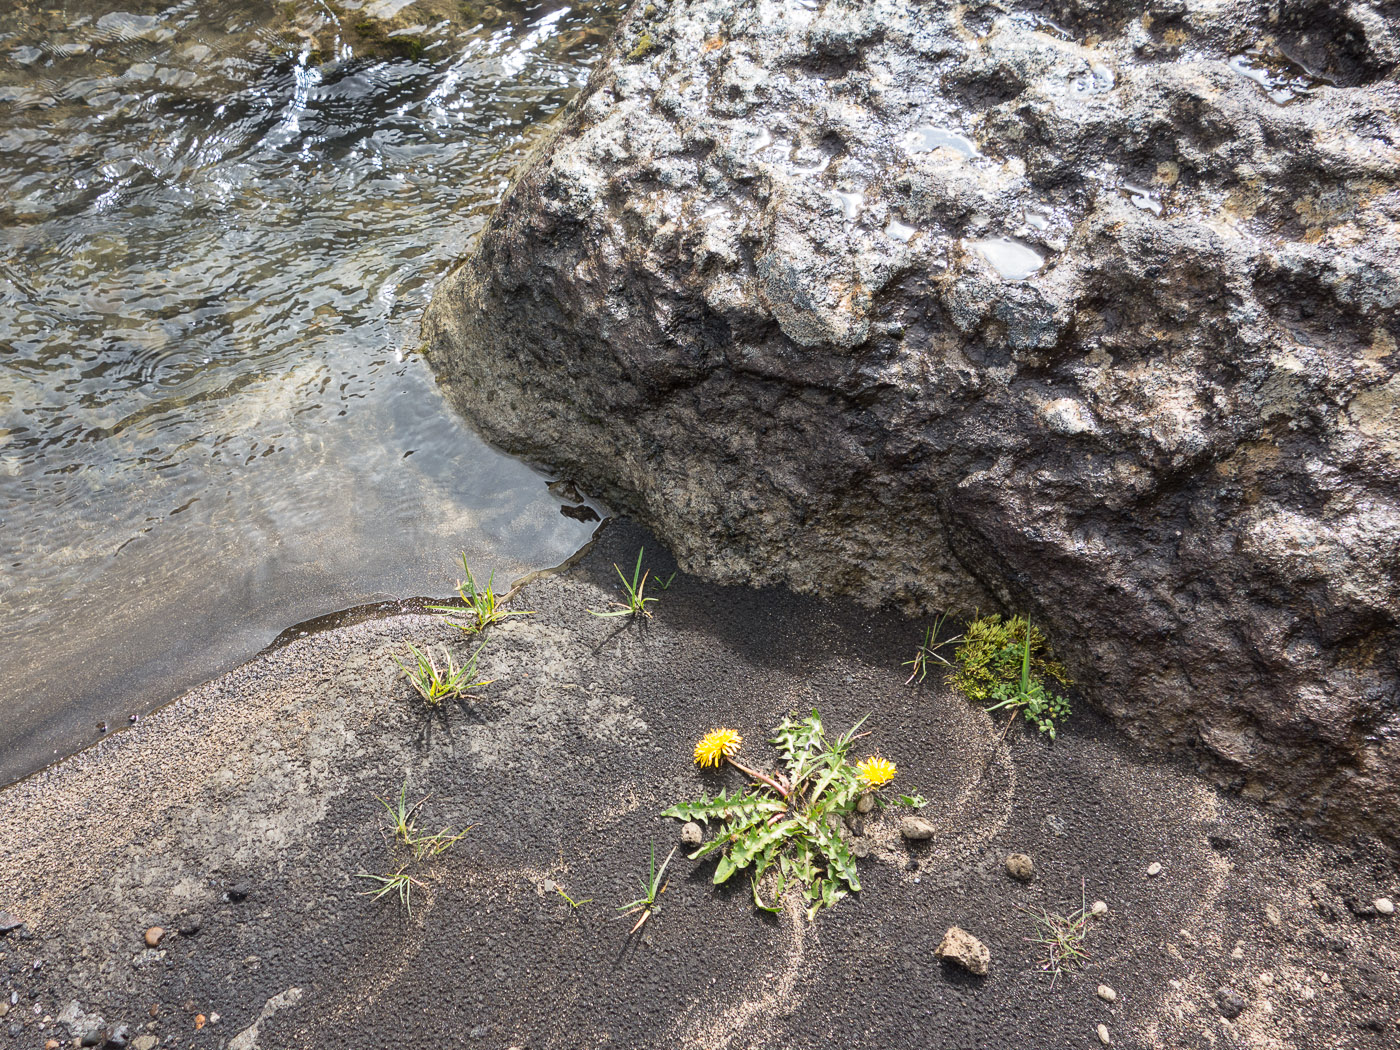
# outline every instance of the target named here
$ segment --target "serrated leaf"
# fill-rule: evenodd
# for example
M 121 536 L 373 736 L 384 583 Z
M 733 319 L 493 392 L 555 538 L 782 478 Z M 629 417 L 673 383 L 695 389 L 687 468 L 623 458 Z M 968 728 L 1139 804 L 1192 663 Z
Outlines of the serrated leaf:
M 736 844 L 731 848 L 729 856 L 738 867 L 746 867 L 765 850 L 780 841 L 792 831 L 796 821 L 786 820 L 773 825 L 746 831 Z
M 677 819 L 707 822 L 713 820 L 760 814 L 770 814 L 783 811 L 785 804 L 767 794 L 742 792 L 728 793 L 721 791 L 714 799 L 704 796 L 694 802 L 684 802 L 664 810 L 661 815 Z
M 814 708 L 810 717 L 795 722 L 789 719 L 780 724 L 770 741 L 782 757 L 796 779 L 801 767 L 816 753 L 824 748 L 824 736 L 820 716 Z
M 814 844 L 820 851 L 830 873 L 846 882 L 852 890 L 859 891 L 860 887 L 855 862 L 839 835 L 824 823 L 809 823 L 807 830 Z

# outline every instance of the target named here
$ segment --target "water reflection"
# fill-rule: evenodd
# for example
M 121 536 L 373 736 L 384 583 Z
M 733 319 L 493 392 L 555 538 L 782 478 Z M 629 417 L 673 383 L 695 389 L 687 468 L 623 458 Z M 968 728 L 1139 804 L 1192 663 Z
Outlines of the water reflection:
M 566 514 L 538 475 L 487 447 L 454 419 L 412 347 L 431 284 L 465 250 L 540 123 L 576 90 L 609 34 L 617 5 L 370 0 L 369 4 L 84 0 L 64 6 L 11 2 L 0 15 L 0 521 L 6 545 L 0 572 L 0 640 L 7 656 L 0 688 L 0 782 L 28 771 L 183 689 L 243 659 L 292 623 L 365 600 L 448 591 L 457 549 L 501 578 L 564 559 L 593 527 Z

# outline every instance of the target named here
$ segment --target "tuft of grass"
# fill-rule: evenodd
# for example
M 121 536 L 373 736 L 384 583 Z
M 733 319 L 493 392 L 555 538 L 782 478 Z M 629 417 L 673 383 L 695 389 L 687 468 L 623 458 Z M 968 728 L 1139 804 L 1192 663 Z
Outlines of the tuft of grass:
M 397 871 L 384 875 L 378 875 L 362 872 L 355 877 L 372 881 L 378 884 L 377 888 L 362 891 L 361 895 L 370 896 L 377 900 L 391 893 L 396 894 L 406 913 L 411 916 L 411 894 L 413 886 L 424 887 L 423 883 L 408 873 L 406 867 L 401 866 Z
M 935 620 L 933 625 L 925 630 L 922 641 L 916 649 L 912 660 L 904 662 L 903 666 L 910 666 L 913 670 L 904 684 L 908 685 L 917 680 L 923 682 L 930 668 L 930 662 L 935 661 L 953 669 L 954 664 L 940 651 L 946 646 L 955 644 L 963 640 L 963 636 L 959 635 L 951 638 L 940 640 L 938 636 L 947 620 L 949 614 L 945 612 Z
M 400 794 L 394 804 L 384 798 L 375 796 L 389 814 L 394 842 L 411 845 L 417 835 L 416 818 L 418 811 L 427 800 L 427 796 L 412 805 L 408 804 L 407 793 L 408 783 L 406 778 L 402 785 Z
M 444 616 L 447 623 L 467 633 L 476 633 L 495 623 L 512 616 L 534 615 L 534 611 L 507 611 L 502 608 L 503 598 L 494 591 L 494 571 L 490 575 L 484 586 L 479 586 L 469 567 L 465 552 L 460 557 L 466 579 L 458 582 L 456 588 L 462 606 L 433 605 L 426 607 L 431 611 L 458 614 L 465 610 L 467 614 L 462 623 Z
M 1071 714 L 1068 699 L 1047 686 L 1047 680 L 1065 688 L 1072 684 L 1063 667 L 1051 658 L 1045 637 L 1027 618 L 1015 616 L 1005 622 L 997 613 L 971 620 L 954 655 L 955 667 L 949 677 L 950 682 L 971 699 L 987 706 L 988 712 L 1010 707 L 1013 721 L 1017 714 L 1022 714 L 1053 740 L 1056 734 L 1056 723 Z
M 636 933 L 650 917 L 655 908 L 658 897 L 665 891 L 667 883 L 663 881 L 665 871 L 678 848 L 674 846 L 659 868 L 656 866 L 654 842 L 651 846 L 649 876 L 639 878 L 643 894 L 638 899 L 623 905 L 617 909 L 626 916 L 640 913 L 640 917 L 629 932 L 629 936 Z
M 1037 936 L 1025 938 L 1030 943 L 1040 944 L 1045 950 L 1046 960 L 1038 968 L 1051 976 L 1051 985 L 1071 967 L 1082 966 L 1090 957 L 1083 947 L 1090 914 L 1083 880 L 1081 880 L 1081 908 L 1067 914 L 1052 913 L 1040 908 L 1020 908 L 1036 922 Z
M 401 667 L 415 691 L 431 706 L 438 706 L 443 699 L 463 697 L 473 689 L 490 684 L 493 680 L 476 679 L 479 655 L 485 646 L 484 641 L 472 654 L 465 665 L 458 667 L 450 653 L 444 648 L 443 653 L 446 659 L 446 668 L 439 668 L 431 655 L 420 651 L 409 642 L 409 648 L 417 662 L 412 668 L 395 658 L 395 662 Z
M 587 610 L 590 614 L 601 617 L 623 616 L 651 618 L 651 614 L 646 607 L 648 603 L 655 603 L 658 599 L 644 596 L 644 589 L 650 572 L 641 569 L 644 548 L 640 548 L 630 581 L 615 562 L 614 567 L 622 582 L 627 601 L 610 603 L 618 607 L 614 610 Z
M 435 834 L 420 833 L 416 823 L 418 813 L 430 796 L 425 796 L 416 803 L 410 804 L 407 797 L 408 783 L 405 779 L 398 797 L 393 801 L 376 796 L 389 815 L 393 842 L 406 846 L 412 851 L 414 858 L 419 860 L 440 855 L 463 838 L 471 826 L 457 833 L 450 827 L 444 828 Z

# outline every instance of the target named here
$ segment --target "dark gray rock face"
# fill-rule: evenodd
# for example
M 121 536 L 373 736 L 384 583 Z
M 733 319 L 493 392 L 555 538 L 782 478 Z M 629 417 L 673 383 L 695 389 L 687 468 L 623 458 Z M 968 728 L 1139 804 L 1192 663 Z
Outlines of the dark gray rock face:
M 1025 610 L 1049 630 L 1085 694 L 1147 745 L 1194 752 L 1225 781 L 1325 825 L 1400 840 L 1400 316 L 1400 4 L 1316 0 L 1282 4 L 1228 0 L 1064 0 L 1028 7 L 858 0 L 676 0 L 636 5 L 613 52 L 509 191 L 474 256 L 442 285 L 425 319 L 425 343 L 454 401 L 496 443 L 568 473 L 663 534 L 688 570 L 727 582 L 776 583 L 909 607 Z

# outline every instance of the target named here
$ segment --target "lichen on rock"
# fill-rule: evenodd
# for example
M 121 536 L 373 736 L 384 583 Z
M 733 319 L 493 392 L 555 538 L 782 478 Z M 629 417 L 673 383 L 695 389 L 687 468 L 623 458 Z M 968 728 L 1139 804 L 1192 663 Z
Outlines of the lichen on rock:
M 687 569 L 714 579 L 854 595 L 872 604 L 1026 612 L 1047 631 L 1090 699 L 1144 744 L 1195 756 L 1222 780 L 1326 826 L 1400 839 L 1400 417 L 1397 413 L 1400 177 L 1400 31 L 1393 4 L 1313 0 L 1277 10 L 1235 0 L 1059 0 L 1032 8 L 844 0 L 672 0 L 632 11 L 614 50 L 507 193 L 473 257 L 440 287 L 425 319 L 425 343 L 452 399 L 491 440 L 564 471 L 659 531 Z

